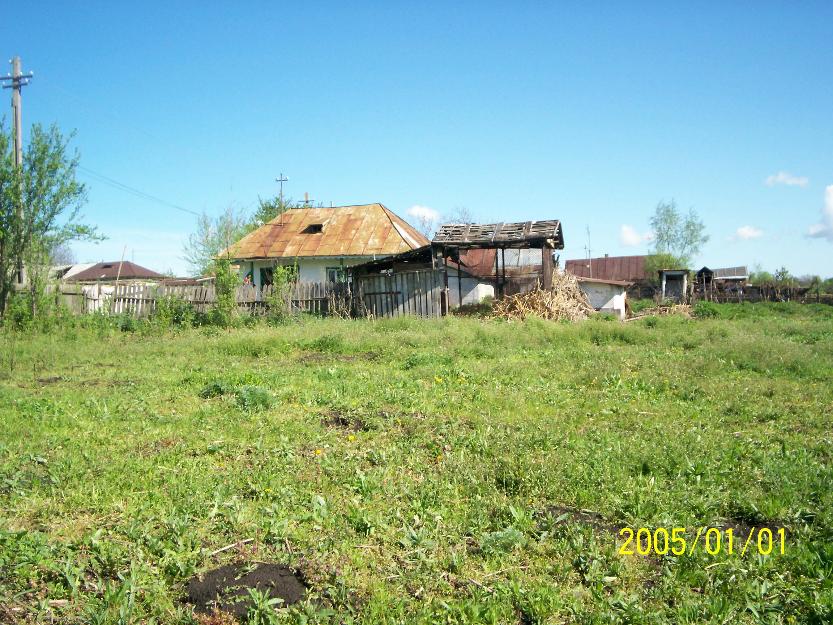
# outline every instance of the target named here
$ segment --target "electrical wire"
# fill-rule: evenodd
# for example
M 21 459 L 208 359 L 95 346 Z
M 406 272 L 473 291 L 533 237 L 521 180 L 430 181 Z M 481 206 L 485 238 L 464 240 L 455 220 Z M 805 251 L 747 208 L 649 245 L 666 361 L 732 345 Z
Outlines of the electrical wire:
M 161 205 L 171 208 L 199 217 L 202 215 L 197 212 L 183 207 L 120 182 L 114 179 L 94 171 L 84 166 L 78 165 L 78 169 L 91 176 L 95 179 L 112 187 L 131 194 L 137 197 L 155 202 Z

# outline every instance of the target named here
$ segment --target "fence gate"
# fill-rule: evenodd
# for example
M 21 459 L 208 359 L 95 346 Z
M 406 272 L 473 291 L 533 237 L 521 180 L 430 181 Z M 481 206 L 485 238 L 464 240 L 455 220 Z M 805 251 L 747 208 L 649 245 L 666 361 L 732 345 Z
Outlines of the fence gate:
M 361 276 L 354 283 L 357 311 L 358 315 L 371 315 L 375 317 L 395 317 L 409 315 L 428 317 L 442 317 L 442 297 L 444 286 L 443 272 L 432 270 L 417 270 L 406 272 L 394 273 L 389 275 L 381 274 Z

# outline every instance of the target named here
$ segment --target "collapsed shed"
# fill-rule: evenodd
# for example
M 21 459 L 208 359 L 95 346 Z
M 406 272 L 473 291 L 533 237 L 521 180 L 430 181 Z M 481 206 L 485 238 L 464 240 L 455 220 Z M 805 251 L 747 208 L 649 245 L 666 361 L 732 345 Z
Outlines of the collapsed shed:
M 397 316 L 405 314 L 416 314 L 422 316 L 443 316 L 452 308 L 480 302 L 485 297 L 491 295 L 500 298 L 507 294 L 509 279 L 507 275 L 506 254 L 508 250 L 539 250 L 541 261 L 537 283 L 546 288 L 551 288 L 554 265 L 553 253 L 564 248 L 562 228 L 559 220 L 485 224 L 446 224 L 441 226 L 429 245 L 411 251 L 355 266 L 350 269 L 354 299 L 363 310 L 355 311 L 369 313 L 375 316 Z M 470 266 L 467 261 L 473 250 L 485 250 L 494 252 L 494 273 L 488 276 Z

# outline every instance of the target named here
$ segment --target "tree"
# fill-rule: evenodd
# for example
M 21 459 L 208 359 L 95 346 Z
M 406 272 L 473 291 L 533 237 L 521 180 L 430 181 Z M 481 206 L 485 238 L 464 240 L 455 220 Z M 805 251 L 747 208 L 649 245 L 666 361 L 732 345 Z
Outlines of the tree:
M 426 238 L 431 239 L 436 229 L 435 223 L 436 219 L 428 214 L 419 213 L 410 215 L 416 229 L 423 234 Z
M 443 216 L 443 220 L 445 223 L 468 224 L 475 222 L 475 218 L 470 210 L 464 206 L 457 206 Z
M 251 220 L 231 205 L 220 215 L 213 218 L 204 213 L 198 218 L 196 231 L 190 235 L 188 241 L 183 247 L 184 257 L 191 267 L 192 274 L 198 276 L 207 275 L 211 273 L 214 260 L 225 250 L 253 229 Z
M 259 227 L 271 221 L 281 214 L 293 208 L 300 208 L 301 205 L 292 201 L 291 199 L 287 200 L 281 199 L 280 195 L 270 199 L 258 198 L 258 207 L 251 219 L 250 223 L 253 228 Z
M 75 179 L 79 158 L 78 153 L 69 151 L 70 136 L 65 138 L 56 126 L 46 129 L 37 124 L 32 127 L 29 144 L 24 153 L 22 166 L 18 167 L 14 161 L 13 137 L 0 123 L 0 317 L 4 314 L 9 297 L 13 294 L 14 286 L 19 268 L 26 267 L 32 316 L 36 313 L 36 290 L 41 288 L 52 250 L 74 240 L 101 239 L 94 228 L 78 222 L 79 212 L 86 198 L 86 188 Z
M 65 243 L 54 246 L 50 253 L 50 261 L 52 265 L 71 265 L 77 262 L 76 257 L 71 247 L 66 243 Z
M 676 269 L 684 266 L 677 257 L 668 253 L 655 253 L 648 256 L 645 261 L 645 269 L 649 282 L 654 285 L 658 285 L 660 281 L 659 271 L 665 269 Z
M 774 282 L 777 287 L 792 287 L 797 286 L 797 280 L 789 271 L 786 267 L 783 266 L 774 272 Z
M 228 258 L 218 258 L 213 264 L 215 276 L 215 301 L 211 311 L 211 317 L 214 324 L 224 327 L 230 327 L 234 323 L 236 312 L 236 291 L 240 281 L 240 276 L 232 267 Z
M 705 226 L 692 208 L 687 215 L 681 214 L 673 200 L 669 202 L 661 202 L 657 205 L 654 215 L 650 221 L 654 236 L 654 255 L 666 255 L 666 260 L 673 260 L 674 268 L 688 267 L 705 243 L 709 240 L 709 236 L 705 234 Z M 664 268 L 673 268 L 669 266 Z

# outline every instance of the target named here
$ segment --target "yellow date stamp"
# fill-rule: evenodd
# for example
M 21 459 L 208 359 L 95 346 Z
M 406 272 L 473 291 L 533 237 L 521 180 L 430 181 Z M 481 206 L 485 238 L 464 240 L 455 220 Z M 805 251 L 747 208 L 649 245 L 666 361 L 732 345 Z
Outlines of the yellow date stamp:
M 639 555 L 643 556 L 672 554 L 678 556 L 692 556 L 698 548 L 713 556 L 723 553 L 729 555 L 745 555 L 749 552 L 763 555 L 784 554 L 786 547 L 786 532 L 784 528 L 773 529 L 768 527 L 753 528 L 740 532 L 732 528 L 701 527 L 694 529 L 680 527 L 651 529 L 644 527 L 638 528 L 624 527 L 618 532 L 622 542 L 618 550 L 619 555 Z

